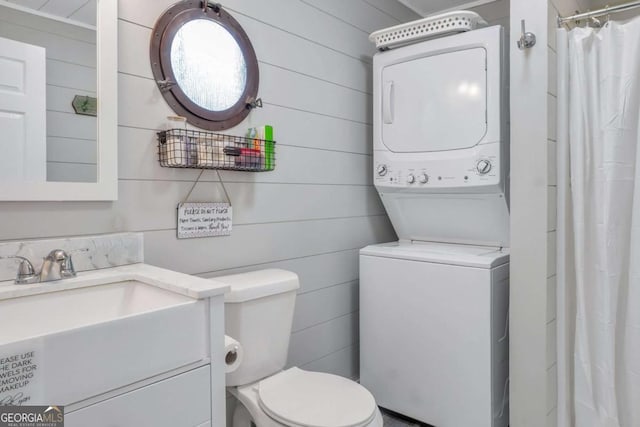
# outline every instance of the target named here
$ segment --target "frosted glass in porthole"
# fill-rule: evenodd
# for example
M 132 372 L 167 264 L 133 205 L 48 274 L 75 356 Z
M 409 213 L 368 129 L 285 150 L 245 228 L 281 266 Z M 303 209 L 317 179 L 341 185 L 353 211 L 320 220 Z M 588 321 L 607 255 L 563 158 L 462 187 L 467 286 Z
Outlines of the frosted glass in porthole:
M 247 68 L 244 57 L 239 45 L 228 31 L 220 25 L 210 20 L 198 19 L 185 23 L 178 31 L 173 40 L 171 47 L 171 65 L 178 85 L 188 98 L 200 107 L 212 111 L 223 111 L 228 109 L 238 102 L 245 88 L 247 80 Z

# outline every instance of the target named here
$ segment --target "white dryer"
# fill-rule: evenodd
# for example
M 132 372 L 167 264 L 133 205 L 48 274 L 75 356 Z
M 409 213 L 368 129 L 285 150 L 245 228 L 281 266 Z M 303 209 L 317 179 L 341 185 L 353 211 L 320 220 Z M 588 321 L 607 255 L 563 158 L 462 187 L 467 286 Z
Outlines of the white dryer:
M 508 187 L 508 163 L 507 98 L 502 26 L 493 26 L 437 39 L 429 40 L 377 53 L 374 57 L 374 183 L 400 240 L 437 241 L 509 246 Z

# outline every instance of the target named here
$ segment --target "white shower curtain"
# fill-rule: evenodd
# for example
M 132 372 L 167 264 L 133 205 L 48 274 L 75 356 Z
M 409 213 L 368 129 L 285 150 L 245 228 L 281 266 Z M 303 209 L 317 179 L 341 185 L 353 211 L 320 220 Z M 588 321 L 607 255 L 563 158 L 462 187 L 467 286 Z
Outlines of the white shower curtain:
M 558 427 L 640 427 L 640 152 L 639 146 L 640 98 L 640 17 L 623 23 L 611 22 L 601 29 L 577 28 L 570 31 L 558 30 L 559 91 L 558 96 L 558 326 Z

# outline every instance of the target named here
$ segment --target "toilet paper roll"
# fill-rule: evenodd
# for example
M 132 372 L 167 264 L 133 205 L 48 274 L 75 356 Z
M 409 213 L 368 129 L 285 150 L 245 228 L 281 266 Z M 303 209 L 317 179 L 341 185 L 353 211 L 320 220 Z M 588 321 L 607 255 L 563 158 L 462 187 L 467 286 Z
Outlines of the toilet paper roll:
M 239 366 L 241 364 L 243 357 L 243 350 L 239 342 L 234 339 L 230 337 L 225 335 L 225 354 L 224 358 L 225 366 L 225 372 L 228 373 L 234 372 Z

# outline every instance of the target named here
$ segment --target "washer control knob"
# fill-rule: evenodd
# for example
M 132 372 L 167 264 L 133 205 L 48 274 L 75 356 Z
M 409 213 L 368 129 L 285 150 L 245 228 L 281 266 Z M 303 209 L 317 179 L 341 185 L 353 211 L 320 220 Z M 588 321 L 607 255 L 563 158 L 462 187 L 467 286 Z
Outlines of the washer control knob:
M 415 181 L 415 176 L 412 174 L 408 174 L 407 179 L 407 183 L 409 184 L 413 184 Z
M 483 160 L 479 160 L 476 166 L 478 172 L 482 175 L 486 174 L 491 171 L 492 167 L 491 161 L 484 159 Z
M 429 180 L 429 176 L 425 173 L 421 173 L 418 177 L 418 181 L 422 184 L 426 184 Z
M 377 167 L 377 173 L 379 176 L 383 176 L 386 175 L 388 170 L 386 165 L 384 164 L 379 164 Z

